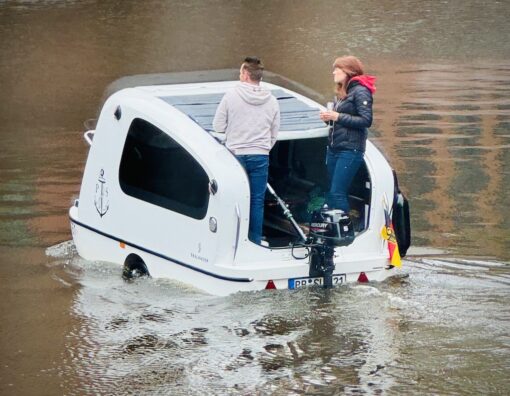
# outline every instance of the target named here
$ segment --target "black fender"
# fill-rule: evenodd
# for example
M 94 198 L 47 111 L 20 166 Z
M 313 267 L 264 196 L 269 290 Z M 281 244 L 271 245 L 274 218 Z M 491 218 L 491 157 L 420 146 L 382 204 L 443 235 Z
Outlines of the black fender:
M 394 197 L 392 211 L 392 221 L 398 245 L 399 252 L 401 257 L 405 256 L 411 244 L 411 236 L 410 213 L 409 202 L 399 188 L 396 172 L 393 169 L 394 181 Z
M 127 257 L 124 263 L 123 272 L 122 276 L 126 280 L 131 280 L 131 279 L 143 276 L 150 276 L 148 269 L 146 265 L 142 259 L 137 255 L 131 252 Z

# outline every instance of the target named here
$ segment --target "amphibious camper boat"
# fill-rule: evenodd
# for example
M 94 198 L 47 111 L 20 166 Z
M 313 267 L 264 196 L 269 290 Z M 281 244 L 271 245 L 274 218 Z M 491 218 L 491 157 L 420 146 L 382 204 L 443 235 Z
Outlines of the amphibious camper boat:
M 381 153 L 368 141 L 363 164 L 351 186 L 350 195 L 351 212 L 347 214 L 324 206 L 324 197 L 329 187 L 325 161 L 328 127 L 318 118 L 322 105 L 306 96 L 278 85 L 262 82 L 278 100 L 281 111 L 281 127 L 278 140 L 270 154 L 269 185 L 266 195 L 262 246 L 248 240 L 250 190 L 246 173 L 234 156 L 224 145 L 224 134 L 213 132 L 212 123 L 216 108 L 225 92 L 235 85 L 236 81 L 208 81 L 131 87 L 114 92 L 105 102 L 94 130 L 87 131 L 84 136 L 90 146 L 79 197 L 69 211 L 73 239 L 79 255 L 88 260 L 118 263 L 126 277 L 138 274 L 174 279 L 215 295 L 227 295 L 235 292 L 268 289 L 294 289 L 314 285 L 332 286 L 355 281 L 382 281 L 400 271 L 389 260 L 388 241 L 382 237 L 381 230 L 392 219 L 402 257 L 410 244 L 408 205 L 399 190 L 395 173 Z

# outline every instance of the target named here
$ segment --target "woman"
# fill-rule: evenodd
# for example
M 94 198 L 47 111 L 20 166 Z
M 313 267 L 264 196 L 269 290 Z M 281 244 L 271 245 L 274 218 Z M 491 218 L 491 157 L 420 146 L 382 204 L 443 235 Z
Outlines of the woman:
M 352 181 L 362 163 L 365 150 L 368 130 L 372 123 L 372 109 L 375 77 L 364 74 L 363 66 L 360 60 L 353 56 L 345 56 L 336 59 L 333 66 L 333 76 L 336 87 L 336 100 L 332 110 L 320 111 L 320 118 L 331 125 L 327 150 L 326 163 L 330 180 L 330 190 L 326 201 L 330 209 L 340 209 L 347 213 L 349 212 L 348 192 Z

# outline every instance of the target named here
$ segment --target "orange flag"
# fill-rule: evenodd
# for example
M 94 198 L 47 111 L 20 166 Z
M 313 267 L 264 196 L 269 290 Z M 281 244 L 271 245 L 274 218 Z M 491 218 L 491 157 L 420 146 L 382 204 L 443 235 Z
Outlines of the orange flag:
M 396 237 L 392 223 L 385 208 L 385 213 L 386 223 L 383 227 L 381 231 L 381 235 L 387 242 L 388 246 L 390 263 L 395 266 L 401 267 L 401 259 L 396 238 Z

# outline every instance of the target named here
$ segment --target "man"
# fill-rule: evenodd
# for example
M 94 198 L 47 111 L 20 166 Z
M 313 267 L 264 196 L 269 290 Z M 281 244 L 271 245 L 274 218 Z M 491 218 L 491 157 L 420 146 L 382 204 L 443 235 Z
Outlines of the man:
M 250 207 L 249 239 L 257 244 L 261 244 L 264 207 L 264 199 L 268 177 L 269 153 L 276 141 L 280 123 L 280 110 L 276 99 L 270 91 L 260 86 L 264 68 L 260 60 L 255 57 L 246 57 L 240 68 L 240 83 L 224 95 L 217 109 L 213 123 L 214 131 L 226 133 L 226 147 L 235 155 L 246 171 L 249 181 L 251 194 Z

